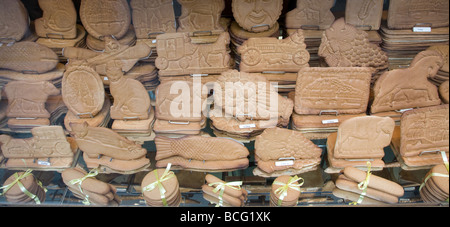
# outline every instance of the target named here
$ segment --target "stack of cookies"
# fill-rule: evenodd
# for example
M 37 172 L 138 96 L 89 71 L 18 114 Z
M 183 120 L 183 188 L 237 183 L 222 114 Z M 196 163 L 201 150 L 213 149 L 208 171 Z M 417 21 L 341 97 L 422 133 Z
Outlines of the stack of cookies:
M 385 203 L 392 204 L 398 203 L 399 198 L 404 195 L 404 190 L 402 186 L 392 181 L 374 175 L 370 173 L 370 170 L 367 172 L 351 167 L 346 167 L 336 181 L 336 187 L 341 190 L 332 193 L 339 197 L 352 200 L 358 204 L 380 204 L 376 202 L 373 203 L 368 200 L 365 203 L 366 197 L 381 202 Z M 359 186 L 360 184 L 365 186 Z M 347 193 L 341 192 L 346 191 Z
M 332 133 L 336 132 L 340 124 L 349 119 L 361 116 L 365 116 L 369 102 L 371 78 L 373 70 L 368 67 L 313 67 L 306 68 L 298 72 L 295 93 L 292 93 L 295 105 L 292 124 L 293 129 L 300 131 L 309 139 L 324 139 Z
M 60 1 L 56 0 L 48 0 L 46 1 L 40 0 L 39 5 L 43 12 L 43 17 L 35 20 L 34 23 L 36 33 L 39 38 L 36 42 L 46 46 L 50 48 L 56 52 L 61 62 L 66 63 L 67 59 L 63 57 L 62 52 L 64 48 L 69 46 L 86 48 L 86 32 L 83 26 L 77 24 L 77 12 L 73 2 L 69 0 L 64 0 Z
M 245 189 L 241 188 L 242 182 L 225 182 L 214 176 L 210 174 L 205 176 L 206 184 L 202 186 L 203 196 L 208 201 L 221 207 L 243 207 L 247 199 L 248 193 Z
M 179 138 L 169 138 L 157 135 L 155 141 L 157 152 L 155 159 L 156 159 L 156 168 L 162 168 L 166 167 L 170 164 L 189 170 L 196 171 L 230 171 L 240 169 L 246 169 L 249 165 L 249 159 L 248 161 L 249 151 L 242 143 L 229 138 L 226 138 L 199 136 L 186 136 Z
M 143 198 L 148 206 L 157 207 L 178 207 L 180 204 L 182 199 L 178 180 L 174 172 L 170 171 L 170 165 L 165 169 L 157 169 L 147 174 L 143 179 L 141 185 Z
M 303 183 L 303 179 L 296 176 L 293 177 L 285 175 L 276 178 L 272 186 L 270 194 L 270 207 L 293 207 L 297 205 L 301 193 L 300 188 Z
M 389 10 L 386 19 L 382 24 L 380 33 L 383 39 L 382 48 L 388 53 L 389 57 L 390 70 L 400 68 L 408 67 L 411 61 L 417 53 L 425 50 L 429 47 L 435 45 L 447 45 L 449 40 L 449 10 L 436 10 L 437 8 L 446 9 L 449 7 L 449 2 L 444 0 L 438 0 L 430 4 L 423 4 L 420 2 L 411 2 L 403 0 L 394 0 L 389 2 Z M 423 15 L 418 17 L 415 15 Z
M 120 198 L 117 194 L 116 188 L 112 185 L 101 181 L 96 179 L 95 176 L 99 173 L 95 170 L 88 173 L 80 168 L 70 168 L 64 170 L 61 175 L 64 183 L 68 186 L 69 190 L 78 198 L 83 200 L 83 204 L 87 205 L 106 206 L 119 206 L 121 202 Z
M 205 103 L 206 95 L 202 93 L 202 89 L 196 87 L 197 83 L 187 80 L 186 81 L 182 80 L 177 81 L 175 80 L 165 80 L 156 88 L 156 96 L 155 115 L 156 119 L 153 130 L 154 130 L 156 134 L 161 134 L 172 137 L 177 137 L 187 135 L 199 135 L 201 131 L 206 125 L 206 118 L 203 113 L 206 107 Z M 181 90 L 181 93 L 172 94 L 172 89 Z M 179 98 L 184 96 L 184 97 L 189 97 L 185 100 Z M 184 108 L 185 105 L 191 108 Z M 182 109 L 178 109 L 180 105 Z M 188 89 L 182 89 L 184 88 L 190 88 Z M 184 103 L 185 101 L 190 103 Z
M 44 189 L 39 181 L 32 175 L 30 170 L 24 172 L 17 172 L 10 176 L 4 183 L 2 188 L 3 192 L 0 194 L 5 196 L 7 201 L 11 203 L 25 203 L 29 204 L 33 203 L 40 204 L 45 201 L 46 193 L 46 189 Z
M 242 139 L 248 141 L 254 140 L 254 137 L 262 133 L 265 128 L 270 128 L 279 126 L 286 127 L 289 123 L 293 108 L 293 101 L 280 95 L 272 85 L 265 77 L 235 70 L 230 70 L 225 72 L 219 77 L 214 85 L 214 109 L 210 113 L 210 118 L 212 121 L 212 127 L 216 135 L 224 135 L 241 140 Z
M 254 175 L 269 177 L 284 175 L 287 171 L 297 174 L 310 171 L 315 170 L 321 161 L 322 150 L 311 141 L 303 136 L 301 132 L 287 129 L 277 128 L 264 129 L 266 130 L 255 139 L 255 159 L 257 162 L 257 168 L 253 171 Z
M 448 138 L 449 126 L 449 104 L 422 108 L 406 111 L 402 116 L 400 126 L 396 126 L 391 144 L 392 149 L 403 169 L 409 170 L 416 169 L 426 169 L 431 168 L 436 165 L 443 164 L 442 151 L 448 158 L 449 152 L 449 142 Z M 421 141 L 432 141 L 428 143 L 424 143 Z
M 363 116 L 365 117 L 357 117 L 344 121 L 339 127 L 337 133 L 333 133 L 328 136 L 327 143 L 328 160 L 329 166 L 324 172 L 333 173 L 338 172 L 346 167 L 355 167 L 361 169 L 367 169 L 367 161 L 371 161 L 373 170 L 381 170 L 385 165 L 383 158 L 385 155 L 384 148 L 390 145 L 394 131 L 395 123 L 391 118 L 387 117 Z
M 449 196 L 449 182 L 448 177 L 449 175 L 448 162 L 446 167 L 444 164 L 434 166 L 428 173 L 425 178 L 419 190 L 422 200 L 427 203 L 440 203 L 448 200 Z

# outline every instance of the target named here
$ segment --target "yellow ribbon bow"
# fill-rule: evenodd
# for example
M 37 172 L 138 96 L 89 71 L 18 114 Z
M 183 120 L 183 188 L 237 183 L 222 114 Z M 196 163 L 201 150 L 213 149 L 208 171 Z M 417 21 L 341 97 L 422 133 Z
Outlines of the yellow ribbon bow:
M 220 207 L 223 206 L 223 195 L 226 187 L 229 187 L 236 190 L 241 190 L 241 185 L 244 183 L 241 181 L 237 181 L 235 182 L 231 182 L 225 183 L 219 182 L 207 184 L 212 187 L 213 187 L 216 185 L 218 186 L 212 191 L 215 193 L 216 193 L 220 191 L 219 196 L 219 204 L 216 205 L 216 207 Z
M 17 172 L 12 175 L 15 177 L 15 180 L 11 183 L 7 185 L 0 187 L 0 190 L 2 190 L 4 191 L 0 193 L 0 196 L 2 196 L 11 188 L 16 184 L 18 185 L 22 192 L 32 199 L 37 203 L 35 204 L 41 204 L 41 202 L 37 196 L 32 193 L 28 191 L 22 183 L 21 180 L 25 178 L 30 175 L 31 175 L 32 171 L 32 170 L 28 169 L 25 173 L 20 176 L 19 177 Z M 46 193 L 47 191 L 47 189 L 43 187 L 41 182 L 36 180 L 37 184 L 42 188 L 43 188 Z
M 283 186 L 274 191 L 279 197 L 279 199 L 277 205 L 280 206 L 281 206 L 282 202 L 287 195 L 288 193 L 288 189 L 290 188 L 297 191 L 300 191 L 300 187 L 304 184 L 304 179 L 300 177 L 296 176 L 294 176 L 289 179 L 288 183 L 285 184 L 283 183 L 275 180 L 273 184 Z M 302 182 L 297 184 L 293 184 L 301 180 Z
M 157 172 L 157 170 L 155 170 L 153 171 L 156 177 L 156 181 L 148 185 L 142 189 L 143 193 L 145 191 L 151 191 L 158 187 L 160 192 L 161 198 L 164 206 L 166 207 L 168 206 L 167 201 L 167 200 L 165 197 L 166 190 L 161 183 L 170 179 L 175 176 L 174 173 L 175 172 L 170 171 L 171 165 L 171 163 L 169 163 L 165 171 L 161 177 L 160 179 Z
M 83 177 L 78 179 L 74 179 L 69 182 L 70 184 L 75 185 L 77 184 L 81 193 L 86 196 L 82 202 L 85 205 L 90 205 L 89 196 L 83 192 L 82 188 L 81 187 L 82 182 L 88 178 L 92 178 L 98 175 L 98 169 L 92 169 L 88 174 Z
M 367 162 L 367 172 L 366 177 L 364 181 L 359 183 L 358 186 L 359 189 L 363 191 L 362 192 L 358 200 L 358 201 L 350 203 L 350 205 L 357 205 L 362 203 L 367 193 L 367 189 L 370 181 L 370 176 L 372 175 L 371 170 L 371 162 Z

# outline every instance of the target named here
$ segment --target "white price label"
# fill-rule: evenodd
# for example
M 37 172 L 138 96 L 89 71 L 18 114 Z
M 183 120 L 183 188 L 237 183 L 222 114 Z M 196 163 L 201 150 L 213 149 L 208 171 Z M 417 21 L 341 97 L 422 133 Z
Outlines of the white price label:
M 322 124 L 326 125 L 324 124 L 332 124 L 339 123 L 339 120 L 337 119 L 333 119 L 329 120 L 324 120 L 323 119 Z
M 254 124 L 246 124 L 244 125 L 239 125 L 240 130 L 241 129 L 256 128 L 256 125 Z
M 431 32 L 431 27 L 414 27 L 413 30 L 413 32 Z
M 294 165 L 294 161 L 292 160 L 288 160 L 284 161 L 279 161 L 275 162 L 275 164 L 277 167 L 286 166 L 292 166 Z
M 38 160 L 38 163 L 37 161 L 38 165 L 51 166 L 51 163 L 50 162 Z

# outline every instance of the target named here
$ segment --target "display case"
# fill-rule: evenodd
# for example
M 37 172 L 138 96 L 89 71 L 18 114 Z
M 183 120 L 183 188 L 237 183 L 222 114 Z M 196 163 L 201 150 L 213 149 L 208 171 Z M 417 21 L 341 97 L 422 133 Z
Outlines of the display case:
M 214 207 L 218 206 L 269 207 L 287 205 L 300 207 L 375 206 L 414 207 L 419 206 L 448 207 L 448 154 L 449 150 L 448 73 L 448 48 L 449 38 L 448 1 L 435 0 L 423 7 L 424 2 L 399 0 L 248 1 L 120 0 L 110 1 L 72 0 L 63 1 L 45 0 L 24 1 L 9 0 L 0 2 L 0 86 L 2 90 L 0 106 L 0 206 L 123 207 L 175 206 L 182 207 Z M 268 110 L 264 114 L 247 112 L 254 102 L 259 107 L 277 103 L 276 111 Z M 226 190 L 238 190 L 240 197 L 226 199 Z M 350 181 L 347 171 L 364 175 L 363 179 Z M 390 186 L 402 188 L 400 195 L 388 194 Z M 244 101 L 244 112 L 239 112 L 238 101 Z M 226 83 L 238 84 L 230 93 Z M 146 183 L 155 173 L 157 180 Z M 218 182 L 207 182 L 213 175 Z M 276 127 L 287 131 L 268 131 Z M 109 188 L 102 192 L 95 191 L 102 187 Z M 291 199 L 292 192 L 300 192 Z M 290 182 L 281 182 L 285 176 Z

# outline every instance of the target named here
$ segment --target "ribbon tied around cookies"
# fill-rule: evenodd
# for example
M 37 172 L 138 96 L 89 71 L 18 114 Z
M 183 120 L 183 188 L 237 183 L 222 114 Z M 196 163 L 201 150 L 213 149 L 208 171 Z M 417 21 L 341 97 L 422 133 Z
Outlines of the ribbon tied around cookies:
M 162 184 L 162 182 L 166 181 L 170 179 L 175 176 L 174 173 L 175 172 L 170 171 L 171 165 L 171 163 L 169 163 L 165 171 L 161 177 L 159 177 L 157 171 L 155 170 L 153 171 L 156 177 L 156 181 L 148 185 L 142 189 L 143 193 L 145 191 L 151 191 L 158 187 L 161 197 L 163 204 L 166 208 L 168 205 L 167 200 L 165 196 L 166 190 Z
M 440 177 L 449 178 L 449 162 L 445 151 L 442 151 L 441 153 L 443 161 L 447 171 L 447 174 L 436 173 L 432 173 L 427 176 L 424 180 L 422 184 L 420 185 L 419 190 L 419 191 L 422 190 L 422 189 L 430 178 L 434 176 Z M 447 203 L 449 200 L 449 198 L 447 198 Z
M 279 197 L 279 199 L 277 205 L 280 206 L 282 205 L 282 202 L 287 195 L 288 193 L 289 188 L 298 191 L 300 191 L 300 187 L 304 184 L 304 179 L 300 177 L 296 176 L 293 177 L 292 176 L 286 184 L 275 180 L 273 184 L 283 186 L 274 191 Z M 298 182 L 300 183 L 296 184 L 294 184 Z
M 22 192 L 26 195 L 32 199 L 37 203 L 35 204 L 41 204 L 41 202 L 38 197 L 38 196 L 28 191 L 22 183 L 21 180 L 27 177 L 32 174 L 32 170 L 28 169 L 25 173 L 20 176 L 19 176 L 17 172 L 12 175 L 15 177 L 15 180 L 11 183 L 7 185 L 0 187 L 0 190 L 2 190 L 4 191 L 0 193 L 0 196 L 2 196 L 11 188 L 15 185 L 17 184 Z M 47 192 L 47 189 L 43 187 L 41 182 L 37 180 L 36 181 L 36 182 L 40 187 L 44 189 L 45 192 Z
M 92 169 L 88 174 L 83 177 L 78 179 L 74 179 L 69 182 L 70 184 L 74 185 L 78 185 L 80 192 L 84 195 L 85 195 L 85 199 L 81 202 L 85 205 L 90 205 L 89 196 L 90 195 L 85 194 L 83 191 L 81 187 L 81 185 L 85 179 L 96 177 L 98 174 L 98 169 Z
M 216 205 L 216 207 L 219 207 L 223 206 L 223 195 L 225 191 L 226 186 L 227 187 L 237 190 L 241 190 L 241 187 L 243 183 L 242 181 L 238 181 L 234 182 L 230 182 L 226 183 L 218 182 L 207 184 L 210 186 L 216 188 L 212 191 L 215 193 L 219 192 L 219 204 Z
M 367 172 L 366 177 L 364 181 L 359 183 L 358 186 L 359 189 L 362 190 L 362 193 L 361 193 L 359 198 L 358 201 L 350 203 L 350 205 L 357 205 L 362 203 L 367 193 L 367 189 L 369 184 L 371 175 L 372 175 L 371 170 L 371 162 L 367 162 Z

